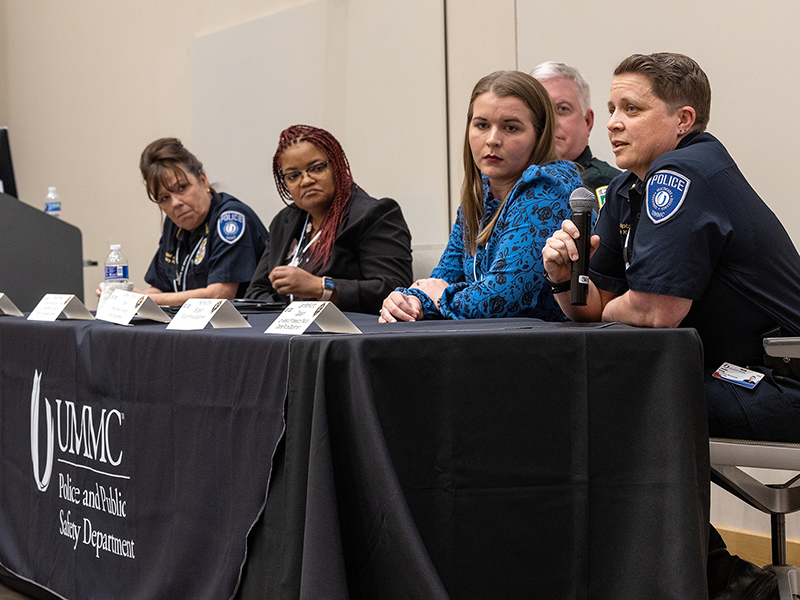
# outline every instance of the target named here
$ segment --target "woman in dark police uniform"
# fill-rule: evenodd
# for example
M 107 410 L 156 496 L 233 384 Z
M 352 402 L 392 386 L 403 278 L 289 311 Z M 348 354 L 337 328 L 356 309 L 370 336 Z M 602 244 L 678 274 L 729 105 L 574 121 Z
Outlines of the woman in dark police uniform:
M 473 90 L 468 112 L 464 148 L 465 179 L 458 214 L 443 256 L 429 279 L 418 280 L 411 288 L 395 290 L 384 300 L 379 322 L 409 321 L 437 317 L 456 319 L 523 316 L 559 321 L 565 319 L 543 277 L 541 250 L 545 241 L 569 213 L 568 201 L 572 191 L 583 184 L 572 162 L 559 160 L 555 147 L 555 114 L 551 99 L 544 87 L 530 75 L 516 71 L 498 71 L 481 79 Z
M 408 284 L 412 278 L 410 234 L 399 205 L 390 198 L 375 199 L 354 183 L 347 159 L 338 141 L 328 131 L 305 125 L 295 125 L 283 131 L 273 161 L 273 171 L 278 191 L 287 206 L 277 214 L 270 226 L 270 237 L 247 292 L 247 298 L 280 302 L 289 299 L 331 300 L 343 311 L 376 313 L 384 297 L 395 287 Z
M 608 132 L 618 167 L 627 170 L 611 182 L 591 242 L 595 251 L 591 259 L 589 300 L 586 307 L 571 306 L 568 293 L 555 294 L 566 314 L 574 321 L 602 321 L 654 327 L 694 327 L 700 335 L 704 351 L 709 432 L 712 436 L 800 442 L 800 377 L 765 363 L 761 338 L 779 335 L 800 336 L 800 257 L 780 221 L 751 187 L 723 145 L 705 129 L 710 117 L 711 89 L 707 76 L 693 59 L 679 54 L 631 55 L 618 65 L 610 91 Z M 708 564 L 709 596 L 712 600 L 777 598 L 775 576 L 728 554 L 720 536 L 712 526 Z M 569 220 L 548 241 L 543 254 L 545 269 L 556 286 L 569 281 L 578 230 Z M 712 376 L 725 361 L 763 373 L 764 377 L 752 390 L 737 386 Z
M 231 299 L 243 296 L 268 237 L 266 229 L 253 211 L 243 203 L 226 193 L 219 193 L 210 186 L 202 165 L 176 138 L 161 138 L 147 146 L 141 155 L 140 168 L 150 198 L 166 215 L 158 250 L 144 279 L 152 286 L 142 291 L 160 305 L 180 305 L 190 298 L 208 298 Z

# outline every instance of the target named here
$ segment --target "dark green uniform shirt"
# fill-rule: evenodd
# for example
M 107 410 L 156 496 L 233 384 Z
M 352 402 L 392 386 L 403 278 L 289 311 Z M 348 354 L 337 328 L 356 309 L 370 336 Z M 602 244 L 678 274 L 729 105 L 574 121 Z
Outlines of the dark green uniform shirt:
M 605 203 L 605 189 L 613 178 L 620 174 L 621 171 L 605 162 L 594 157 L 588 145 L 574 162 L 579 165 L 579 169 L 584 185 L 595 193 L 601 206 Z

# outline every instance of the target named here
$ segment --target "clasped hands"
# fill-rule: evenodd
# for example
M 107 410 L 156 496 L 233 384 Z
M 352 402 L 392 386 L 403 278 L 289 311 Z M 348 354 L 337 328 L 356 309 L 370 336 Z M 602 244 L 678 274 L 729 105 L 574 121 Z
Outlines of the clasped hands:
M 275 290 L 280 294 L 288 296 L 291 295 L 300 298 L 320 298 L 323 291 L 323 278 L 312 274 L 299 267 L 294 266 L 282 265 L 274 268 L 269 275 L 270 282 Z
M 416 296 L 408 295 L 394 290 L 384 301 L 379 316 L 379 323 L 422 320 L 423 316 L 422 303 Z M 436 278 L 418 279 L 411 285 L 409 289 L 418 289 L 428 295 L 437 307 L 442 293 L 450 284 L 445 280 Z

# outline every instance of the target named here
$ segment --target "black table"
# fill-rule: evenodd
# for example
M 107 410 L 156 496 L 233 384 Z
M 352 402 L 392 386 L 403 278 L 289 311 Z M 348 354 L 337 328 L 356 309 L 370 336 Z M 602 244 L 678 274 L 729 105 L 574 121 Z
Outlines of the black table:
M 166 332 L 163 325 L 140 323 L 130 329 L 99 322 L 32 323 L 13 318 L 0 318 L 0 528 L 0 564 L 70 598 L 243 598 L 643 598 L 704 598 L 708 503 L 708 463 L 700 340 L 692 330 L 645 330 L 616 326 L 553 325 L 524 319 L 378 325 L 373 316 L 351 315 L 365 336 L 310 334 L 293 338 L 263 334 L 273 315 L 250 315 L 253 329 Z M 41 396 L 63 411 L 71 400 L 78 415 L 92 406 L 88 422 L 99 423 L 103 407 L 109 442 L 107 458 L 121 465 L 102 465 L 110 473 L 132 478 L 99 484 L 127 497 L 125 518 L 109 510 L 73 505 L 59 495 L 58 475 L 71 474 L 74 486 L 88 490 L 97 474 L 56 461 L 48 491 L 40 492 L 31 465 L 30 423 L 34 372 L 42 371 Z M 59 533 L 58 511 L 69 508 L 88 516 L 97 530 L 135 541 L 135 559 L 81 541 L 74 550 L 69 537 Z M 38 421 L 40 455 L 47 456 L 44 407 Z M 245 571 L 237 590 L 247 534 L 251 527 Z M 76 461 L 94 465 L 95 453 Z
M 417 598 L 422 599 L 557 598 L 704 598 L 708 516 L 708 442 L 702 386 L 701 346 L 694 330 L 648 330 L 617 326 L 556 325 L 527 320 L 361 326 L 373 335 L 295 338 L 291 346 L 286 435 L 277 461 L 265 515 L 254 537 L 240 598 Z

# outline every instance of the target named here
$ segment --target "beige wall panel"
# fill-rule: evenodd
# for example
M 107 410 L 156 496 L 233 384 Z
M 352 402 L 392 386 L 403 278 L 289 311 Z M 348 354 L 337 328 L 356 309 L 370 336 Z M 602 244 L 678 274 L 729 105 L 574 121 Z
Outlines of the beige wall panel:
M 439 242 L 447 236 L 447 203 L 443 29 L 441 3 L 429 0 L 399 3 L 376 2 L 369 0 L 321 0 L 198 38 L 193 45 L 193 132 L 198 155 L 202 156 L 211 179 L 252 206 L 267 224 L 284 205 L 276 193 L 270 165 L 281 129 L 298 122 L 328 129 L 342 142 L 356 181 L 372 195 L 393 197 L 401 204 L 412 232 L 414 244 Z
M 454 218 L 460 201 L 460 191 L 463 180 L 463 152 L 467 110 L 472 89 L 481 77 L 498 70 L 512 70 L 517 68 L 517 43 L 514 24 L 516 4 L 514 0 L 450 0 L 446 2 L 447 17 L 448 89 L 451 198 L 450 206 L 451 222 Z
M 82 229 L 84 257 L 103 262 L 110 243 L 120 243 L 130 263 L 132 278 L 139 287 L 157 246 L 161 224 L 159 210 L 147 200 L 138 170 L 138 159 L 146 143 L 166 135 L 178 136 L 192 149 L 190 45 L 199 32 L 252 20 L 301 2 L 266 0 L 219 2 L 212 0 L 64 0 L 4 0 L 8 53 L 3 58 L 8 74 L 8 121 L 20 199 L 42 209 L 48 185 L 57 185 L 63 204 L 62 218 Z M 87 306 L 95 307 L 94 289 L 102 276 L 102 266 L 84 269 Z
M 8 24 L 6 14 L 6 0 L 0 0 L 0 125 L 6 125 L 8 122 L 8 102 L 9 98 L 8 89 L 8 36 Z
M 785 107 L 800 91 L 800 86 L 794 74 L 800 71 L 800 40 L 796 34 L 800 23 L 800 7 L 792 0 L 778 0 L 764 4 L 743 0 L 680 0 L 670 3 L 668 10 L 649 3 L 608 4 L 585 0 L 545 3 L 534 0 L 517 0 L 519 55 L 520 70 L 528 70 L 543 60 L 561 60 L 579 68 L 591 85 L 596 121 L 590 144 L 596 155 L 613 163 L 607 139 L 605 105 L 614 67 L 629 54 L 663 51 L 681 52 L 697 60 L 709 77 L 712 87 L 712 111 L 708 130 L 722 141 L 752 185 L 782 221 L 796 243 L 800 243 L 800 216 L 790 169 L 800 161 L 800 118 L 797 111 Z

